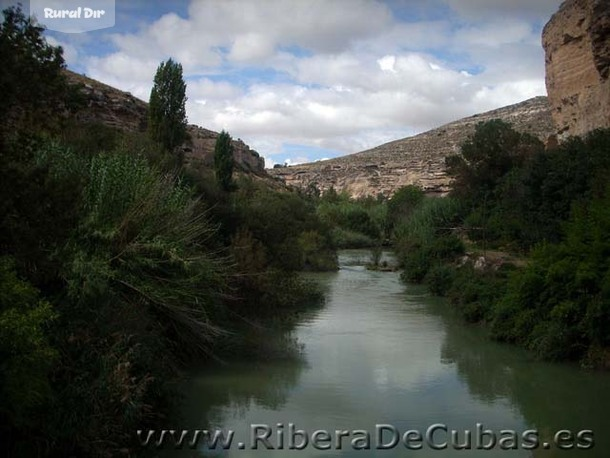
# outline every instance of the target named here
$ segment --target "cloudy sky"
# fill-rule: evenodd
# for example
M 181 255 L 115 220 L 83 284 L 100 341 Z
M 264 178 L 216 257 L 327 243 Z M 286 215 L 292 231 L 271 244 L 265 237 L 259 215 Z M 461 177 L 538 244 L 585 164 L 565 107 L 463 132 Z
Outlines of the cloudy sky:
M 541 30 L 562 0 L 179 0 L 116 0 L 116 27 L 77 35 L 48 31 L 49 40 L 64 47 L 69 68 L 148 100 L 155 70 L 161 61 L 171 57 L 183 64 L 188 96 L 187 111 L 189 122 L 219 131 L 225 129 L 235 138 L 241 138 L 265 157 L 267 166 L 287 162 L 293 164 L 354 153 L 388 141 L 409 136 L 459 118 L 545 94 L 544 75 L 544 56 L 541 44 Z

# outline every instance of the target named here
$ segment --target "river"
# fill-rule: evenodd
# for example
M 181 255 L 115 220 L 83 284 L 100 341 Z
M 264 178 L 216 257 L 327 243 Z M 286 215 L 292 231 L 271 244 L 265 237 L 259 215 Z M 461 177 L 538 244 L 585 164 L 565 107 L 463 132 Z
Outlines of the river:
M 484 329 L 462 323 L 444 301 L 430 296 L 423 287 L 402 284 L 397 272 L 369 272 L 362 266 L 368 255 L 362 251 L 344 251 L 340 253 L 339 272 L 311 274 L 327 291 L 327 302 L 323 308 L 304 316 L 292 333 L 290 342 L 297 342 L 300 356 L 269 361 L 240 361 L 209 368 L 193 377 L 186 390 L 185 423 L 193 428 L 216 427 L 224 431 L 235 430 L 235 439 L 248 443 L 253 423 L 274 428 L 269 439 L 276 450 L 266 450 L 259 441 L 259 450 L 237 449 L 216 451 L 180 452 L 189 456 L 268 457 L 335 457 L 483 456 L 548 457 L 572 455 L 591 457 L 607 457 L 610 449 L 610 374 L 585 371 L 570 365 L 539 362 L 521 349 L 487 340 Z M 518 445 L 525 430 L 537 430 L 540 444 L 547 442 L 551 448 L 504 450 L 497 444 L 492 450 L 454 450 L 450 430 L 457 430 L 457 444 L 464 444 L 467 430 L 472 432 L 472 447 L 476 447 L 477 423 L 494 433 L 498 440 L 511 436 L 502 430 L 514 430 L 519 436 Z M 423 450 L 408 450 L 402 441 L 390 450 L 375 450 L 375 427 L 389 424 L 402 434 L 410 430 L 421 431 L 422 439 L 410 435 L 410 446 L 421 444 Z M 561 430 L 580 431 L 591 430 L 595 446 L 587 450 L 560 451 L 552 444 L 555 433 Z M 336 430 L 350 431 L 351 436 L 341 438 L 342 450 L 319 450 L 311 445 L 311 434 L 317 430 L 328 430 L 332 442 L 337 440 Z M 288 450 L 290 432 L 288 423 L 309 434 L 310 445 L 302 450 Z M 350 441 L 360 436 L 352 430 L 368 430 L 371 435 L 371 450 L 355 450 Z M 425 441 L 426 432 L 433 424 L 433 447 L 448 441 L 447 449 L 433 450 Z M 393 435 L 391 429 L 384 429 L 383 441 L 387 444 Z M 587 433 L 574 441 L 588 447 Z M 329 444 L 320 432 L 318 446 Z M 281 433 L 284 437 L 283 450 L 277 450 Z M 483 436 L 482 445 L 489 445 L 492 436 Z M 303 443 L 299 436 L 295 436 L 295 446 Z

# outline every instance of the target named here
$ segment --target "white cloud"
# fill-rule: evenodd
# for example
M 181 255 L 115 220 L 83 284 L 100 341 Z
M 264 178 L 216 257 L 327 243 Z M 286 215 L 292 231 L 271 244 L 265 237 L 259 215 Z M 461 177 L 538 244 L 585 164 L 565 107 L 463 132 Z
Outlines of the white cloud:
M 63 41 L 59 40 L 52 36 L 48 36 L 47 41 L 50 45 L 55 46 L 61 46 L 63 49 L 63 56 L 66 63 L 70 66 L 76 65 L 79 58 L 79 54 L 78 50 L 75 46 L 70 43 Z
M 155 72 L 159 62 L 152 59 L 143 58 L 121 51 L 102 58 L 96 57 L 90 57 L 87 62 L 87 74 L 91 77 L 110 85 L 132 93 L 136 96 L 144 100 L 148 100 Z
M 510 16 L 529 19 L 548 18 L 552 13 L 558 9 L 563 0 L 456 0 L 445 0 L 448 5 L 455 11 L 465 18 L 472 20 L 479 20 L 486 19 L 490 17 L 505 17 Z
M 396 62 L 396 57 L 393 55 L 387 55 L 377 60 L 380 69 L 385 72 L 396 73 L 396 71 L 394 67 Z
M 301 164 L 310 162 L 309 158 L 305 156 L 298 156 L 294 158 L 286 158 L 283 164 L 288 164 L 286 165 L 291 166 L 300 165 Z
M 112 54 L 86 58 L 86 72 L 93 77 L 148 99 L 155 69 L 161 60 L 174 56 L 183 66 L 188 83 L 188 121 L 215 130 L 227 129 L 235 137 L 240 137 L 263 155 L 268 165 L 285 153 L 283 144 L 294 144 L 352 153 L 431 128 L 463 116 L 513 103 L 544 93 L 544 62 L 537 23 L 556 10 L 559 0 L 518 0 L 511 2 L 496 0 L 408 0 L 386 3 L 374 0 L 332 0 L 287 1 L 211 0 L 191 2 L 186 19 L 170 13 L 132 34 L 114 34 L 109 37 L 117 48 Z M 453 16 L 414 17 L 406 21 L 392 14 L 398 8 L 421 15 L 432 4 L 437 6 L 444 2 L 454 11 Z M 306 155 L 288 157 L 292 162 L 303 159 Z

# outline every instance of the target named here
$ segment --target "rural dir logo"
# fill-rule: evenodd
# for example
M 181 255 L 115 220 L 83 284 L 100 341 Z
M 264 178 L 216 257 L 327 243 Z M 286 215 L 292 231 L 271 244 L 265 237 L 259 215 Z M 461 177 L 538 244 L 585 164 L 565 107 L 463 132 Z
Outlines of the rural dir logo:
M 30 14 L 35 16 L 39 23 L 43 24 L 47 29 L 67 33 L 79 33 L 112 27 L 115 25 L 115 0 L 30 0 Z

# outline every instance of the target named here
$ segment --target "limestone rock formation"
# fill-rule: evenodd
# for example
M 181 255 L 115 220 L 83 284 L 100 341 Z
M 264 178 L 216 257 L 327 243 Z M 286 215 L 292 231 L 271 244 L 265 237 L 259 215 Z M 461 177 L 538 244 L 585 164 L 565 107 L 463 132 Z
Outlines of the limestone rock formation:
M 81 93 L 85 100 L 85 106 L 75 114 L 76 119 L 83 122 L 100 123 L 111 127 L 129 131 L 142 131 L 146 129 L 147 117 L 147 104 L 129 93 L 117 89 L 82 75 L 67 70 L 65 73 L 69 83 L 80 86 Z
M 147 126 L 147 108 L 148 104 L 129 93 L 117 89 L 82 75 L 66 71 L 66 75 L 70 83 L 79 86 L 85 100 L 85 106 L 75 114 L 76 119 L 85 122 L 97 122 L 111 127 L 129 131 L 144 131 Z M 193 162 L 202 163 L 209 166 L 213 163 L 213 154 L 215 142 L 218 133 L 195 125 L 189 125 L 187 130 L 191 138 L 183 148 L 187 162 Z M 233 140 L 235 162 L 238 168 L 245 172 L 261 175 L 265 175 L 264 159 L 241 140 Z
M 451 181 L 445 171 L 445 157 L 459 152 L 460 146 L 474 130 L 477 123 L 497 118 L 506 121 L 519 131 L 531 133 L 546 142 L 555 132 L 546 97 L 537 97 L 520 103 L 456 121 L 416 136 L 391 142 L 363 152 L 334 159 L 296 166 L 275 168 L 268 173 L 283 180 L 289 185 L 304 189 L 312 184 L 324 192 L 332 186 L 336 191 L 346 191 L 353 197 L 382 194 L 389 197 L 400 187 L 411 184 L 420 186 L 429 194 L 443 195 L 449 191 Z
M 189 143 L 184 147 L 185 159 L 188 161 L 201 163 L 207 166 L 213 166 L 213 156 L 216 139 L 219 134 L 213 131 L 193 125 L 188 125 L 188 131 L 190 138 Z M 234 150 L 233 155 L 236 164 L 244 171 L 256 174 L 261 174 L 265 173 L 264 165 L 264 159 L 257 152 L 253 150 L 240 139 L 234 140 L 233 143 Z
M 546 57 L 546 84 L 553 117 L 560 140 L 573 135 L 582 135 L 596 128 L 610 127 L 610 0 L 568 0 L 563 3 L 558 11 L 545 26 L 542 39 Z

